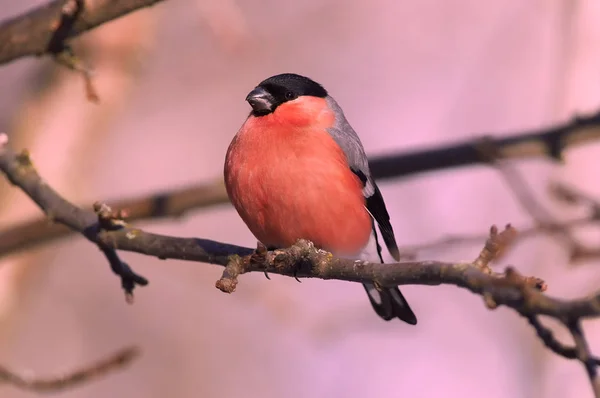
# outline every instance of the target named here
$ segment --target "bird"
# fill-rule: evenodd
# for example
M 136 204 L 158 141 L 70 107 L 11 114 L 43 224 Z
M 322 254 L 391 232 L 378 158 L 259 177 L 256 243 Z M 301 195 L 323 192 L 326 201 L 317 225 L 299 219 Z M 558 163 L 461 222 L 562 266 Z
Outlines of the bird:
M 227 150 L 224 165 L 224 178 L 227 195 L 240 217 L 257 240 L 270 250 L 290 247 L 300 239 L 309 240 L 317 247 L 340 257 L 362 259 L 373 256 L 372 249 L 376 248 L 379 262 L 384 262 L 377 232 L 378 227 L 386 247 L 395 260 L 399 262 L 400 254 L 383 196 L 372 175 L 362 142 L 348 121 L 341 107 L 322 85 L 308 77 L 294 73 L 282 73 L 263 80 L 248 93 L 245 99 L 251 107 L 251 111 L 233 138 Z M 397 318 L 411 325 L 417 325 L 417 317 L 398 287 L 383 287 L 370 283 L 362 283 L 377 316 L 387 321 Z

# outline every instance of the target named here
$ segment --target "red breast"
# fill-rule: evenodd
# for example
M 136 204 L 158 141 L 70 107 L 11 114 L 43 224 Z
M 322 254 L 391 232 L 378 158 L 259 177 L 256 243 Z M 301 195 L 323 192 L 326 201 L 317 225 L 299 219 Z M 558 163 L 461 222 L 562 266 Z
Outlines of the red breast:
M 227 191 L 235 208 L 256 238 L 267 246 L 288 247 L 301 238 L 310 240 L 320 247 L 339 255 L 356 255 L 367 245 L 371 231 L 371 219 L 365 207 L 361 181 L 349 168 L 345 154 L 325 129 L 335 122 L 335 115 L 330 110 L 324 98 L 301 97 L 281 105 L 271 114 L 259 117 L 250 116 L 230 144 L 225 161 L 225 180 Z

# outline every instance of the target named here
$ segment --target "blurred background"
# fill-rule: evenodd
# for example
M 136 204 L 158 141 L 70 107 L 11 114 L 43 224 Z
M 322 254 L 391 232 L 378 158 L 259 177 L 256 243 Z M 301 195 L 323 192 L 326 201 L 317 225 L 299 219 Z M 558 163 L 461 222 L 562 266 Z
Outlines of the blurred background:
M 413 149 L 489 134 L 498 136 L 561 122 L 576 114 L 600 109 L 600 3 L 593 0 L 476 1 L 306 0 L 301 2 L 217 0 L 169 1 L 109 23 L 74 41 L 77 52 L 93 69 L 100 103 L 87 101 L 81 76 L 46 59 L 26 58 L 0 67 L 0 131 L 8 131 L 15 149 L 28 147 L 42 176 L 65 197 L 77 203 L 120 198 L 221 179 L 226 148 L 249 111 L 245 96 L 260 80 L 283 71 L 304 74 L 325 85 L 344 109 L 370 155 Z M 487 310 L 481 298 L 456 287 L 406 286 L 403 290 L 420 320 L 418 326 L 381 321 L 373 312 L 360 284 L 305 279 L 301 284 L 281 276 L 243 275 L 235 294 L 225 295 L 213 286 L 223 269 L 213 265 L 159 260 L 130 253 L 121 254 L 151 285 L 136 290 L 136 304 L 126 305 L 119 282 L 97 248 L 76 236 L 0 259 L 0 361 L 16 371 L 49 376 L 67 372 L 129 344 L 138 344 L 144 353 L 131 367 L 55 396 L 88 398 L 105 397 L 480 397 L 592 397 L 584 367 L 546 351 L 524 319 L 508 309 Z M 477 167 L 433 173 L 380 183 L 400 245 L 427 242 L 449 234 L 486 233 L 491 224 L 531 225 L 531 216 L 519 205 L 503 178 L 492 168 Z M 600 278 L 599 260 L 569 264 L 567 249 L 553 238 L 541 237 L 521 243 L 503 262 L 548 281 L 549 294 L 570 299 L 597 289 Z M 572 209 L 549 199 L 548 183 L 562 180 L 599 197 L 600 144 L 568 150 L 563 167 L 541 159 L 515 164 L 539 199 L 559 218 L 575 214 Z M 203 237 L 253 247 L 255 240 L 230 205 L 189 212 L 180 219 L 136 224 L 156 233 Z M 0 228 L 41 215 L 27 197 L 0 180 Z M 473 260 L 481 244 L 420 252 L 419 259 Z M 45 1 L 0 1 L 0 18 L 16 15 Z M 600 350 L 600 322 L 585 323 L 592 349 Z M 0 395 L 7 398 L 33 397 L 38 395 L 3 386 Z M 600 243 L 598 230 L 587 230 L 577 234 L 582 241 Z M 558 335 L 568 342 L 568 336 L 557 328 Z

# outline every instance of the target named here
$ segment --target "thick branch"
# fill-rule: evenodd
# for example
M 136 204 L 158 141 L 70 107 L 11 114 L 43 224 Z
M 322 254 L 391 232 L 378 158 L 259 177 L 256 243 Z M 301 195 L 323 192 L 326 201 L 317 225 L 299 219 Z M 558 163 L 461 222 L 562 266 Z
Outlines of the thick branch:
M 572 145 L 583 144 L 600 138 L 600 112 L 588 118 L 576 118 L 573 122 L 543 130 L 522 133 L 498 140 L 479 139 L 454 145 L 432 148 L 411 152 L 404 152 L 371 158 L 370 164 L 376 179 L 380 181 L 388 179 L 404 177 L 420 173 L 473 164 L 484 164 L 501 159 L 523 159 L 533 157 L 556 156 L 560 154 L 560 150 Z M 110 202 L 117 208 L 127 210 L 129 221 L 174 217 L 178 217 L 191 210 L 230 203 L 221 179 L 211 183 L 195 185 L 167 192 L 159 192 L 142 197 Z M 0 231 L 0 257 L 30 247 L 64 237 L 74 232 L 62 225 L 49 223 L 44 217 Z M 539 225 L 533 233 L 549 231 L 559 232 L 555 225 Z M 491 145 L 494 149 L 494 156 L 491 160 L 487 150 Z M 91 204 L 81 207 L 91 208 Z
M 55 0 L 21 15 L 5 21 L 0 26 L 0 65 L 25 56 L 37 56 L 56 52 L 57 48 L 63 45 L 64 40 L 81 34 L 102 24 L 128 14 L 139 9 L 153 5 L 162 0 Z M 65 20 L 65 15 L 73 15 L 72 10 L 78 10 L 75 17 L 71 20 Z
M 145 285 L 149 282 L 141 276 L 136 274 L 126 263 L 121 261 L 114 249 L 108 246 L 103 246 L 97 235 L 103 230 L 108 230 L 119 227 L 110 223 L 102 223 L 98 216 L 93 212 L 80 209 L 61 197 L 41 179 L 34 167 L 27 151 L 17 154 L 2 144 L 6 144 L 8 137 L 4 134 L 0 134 L 0 168 L 12 183 L 19 186 L 46 214 L 49 218 L 68 227 L 73 230 L 79 232 L 89 240 L 96 243 L 107 258 L 114 273 L 121 277 L 122 286 L 128 297 L 131 297 L 135 285 Z
M 187 211 L 229 203 L 222 179 L 211 183 L 201 184 L 165 192 L 158 192 L 145 196 L 110 202 L 116 208 L 126 210 L 127 219 L 131 221 L 168 218 L 177 218 L 183 216 Z M 50 223 L 46 217 L 42 217 L 0 230 L 0 257 L 45 243 L 49 243 L 74 233 L 72 229 L 58 223 Z M 86 208 L 92 208 L 92 203 L 81 207 Z
M 419 173 L 472 165 L 477 164 L 486 164 L 490 162 L 506 159 L 519 160 L 544 157 L 557 161 L 561 161 L 565 149 L 600 140 L 600 111 L 592 115 L 583 117 L 575 117 L 570 121 L 554 126 L 516 133 L 502 138 L 494 138 L 490 136 L 481 136 L 477 139 L 451 145 L 405 153 L 380 156 L 371 160 L 370 164 L 376 179 L 382 179 L 407 176 Z M 491 160 L 488 151 L 490 147 L 494 147 L 494 155 Z

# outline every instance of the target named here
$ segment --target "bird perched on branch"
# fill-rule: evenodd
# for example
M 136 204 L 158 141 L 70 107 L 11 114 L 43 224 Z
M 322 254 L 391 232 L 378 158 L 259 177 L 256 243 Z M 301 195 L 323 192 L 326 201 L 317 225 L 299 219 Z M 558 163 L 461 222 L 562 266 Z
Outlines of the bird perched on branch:
M 286 73 L 270 77 L 262 82 L 247 95 L 246 100 L 253 109 L 230 144 L 225 160 L 224 173 L 227 192 L 233 205 L 254 236 L 269 249 L 290 247 L 299 239 L 308 239 L 318 247 L 340 256 L 365 259 L 376 249 L 379 261 L 383 262 L 376 226 L 378 226 L 386 246 L 394 259 L 399 261 L 399 253 L 389 216 L 381 193 L 371 175 L 366 154 L 358 136 L 346 119 L 341 108 L 321 85 L 304 76 Z M 386 321 L 396 317 L 412 325 L 417 323 L 416 317 L 398 287 L 378 287 L 366 282 L 364 286 L 375 312 Z

